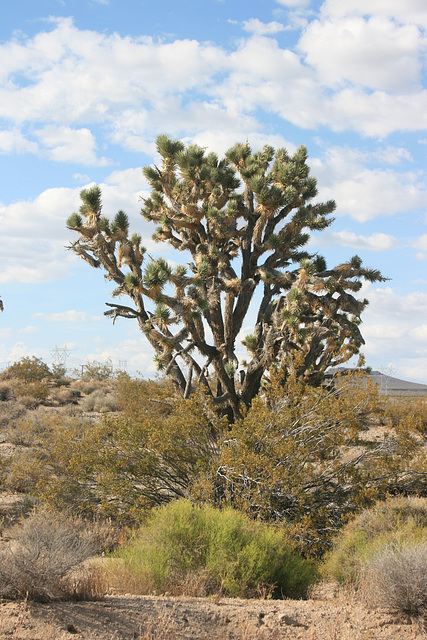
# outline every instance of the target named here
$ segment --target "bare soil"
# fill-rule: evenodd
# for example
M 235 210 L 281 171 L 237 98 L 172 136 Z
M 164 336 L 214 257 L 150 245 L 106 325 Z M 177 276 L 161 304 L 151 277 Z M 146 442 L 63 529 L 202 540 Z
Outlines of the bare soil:
M 422 620 L 405 619 L 387 610 L 368 608 L 352 598 L 319 596 L 306 601 L 295 601 L 187 598 L 117 595 L 111 595 L 98 602 L 63 602 L 44 604 L 25 602 L 0 602 L 0 638 L 19 640 L 62 640 L 74 637 L 84 640 L 266 640 L 416 640 L 427 637 L 427 629 Z

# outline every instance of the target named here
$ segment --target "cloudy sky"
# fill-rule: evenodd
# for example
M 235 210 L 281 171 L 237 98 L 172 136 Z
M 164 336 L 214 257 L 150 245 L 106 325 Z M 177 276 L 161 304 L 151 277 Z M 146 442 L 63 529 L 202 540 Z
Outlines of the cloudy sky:
M 423 0 L 215 0 L 16 0 L 0 8 L 0 294 L 6 310 L 0 316 L 0 369 L 24 355 L 37 355 L 50 364 L 66 346 L 68 367 L 77 367 L 87 361 L 111 358 L 114 364 L 148 375 L 153 369 L 151 350 L 131 320 L 119 319 L 114 327 L 103 315 L 112 288 L 101 275 L 65 249 L 74 236 L 65 227 L 66 218 L 79 207 L 79 190 L 96 182 L 103 188 L 104 213 L 111 217 L 119 208 L 128 212 L 133 230 L 142 233 L 151 251 L 161 255 L 161 247 L 151 243 L 152 229 L 141 219 L 139 198 L 148 190 L 140 168 L 156 160 L 154 140 L 161 132 L 223 152 L 236 142 L 248 139 L 254 150 L 267 143 L 294 151 L 301 143 L 307 145 L 312 173 L 318 180 L 319 198 L 337 200 L 335 225 L 313 238 L 310 246 L 324 254 L 330 267 L 359 253 L 366 266 L 378 267 L 391 281 L 365 287 L 362 294 L 371 301 L 362 326 L 367 364 L 411 380 L 427 383 L 427 66 L 427 4 Z

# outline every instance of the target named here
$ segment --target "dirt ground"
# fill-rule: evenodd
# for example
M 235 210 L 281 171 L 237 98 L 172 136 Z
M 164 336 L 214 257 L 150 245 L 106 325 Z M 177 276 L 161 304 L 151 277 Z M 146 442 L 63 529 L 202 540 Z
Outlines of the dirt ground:
M 420 620 L 404 619 L 386 610 L 369 608 L 348 597 L 332 595 L 315 597 L 306 601 L 296 601 L 182 598 L 143 596 L 108 596 L 98 602 L 58 603 L 44 604 L 0 601 L 0 638 L 19 640 L 62 640 L 74 637 L 84 640 L 294 640 L 416 640 L 427 637 L 427 626 Z

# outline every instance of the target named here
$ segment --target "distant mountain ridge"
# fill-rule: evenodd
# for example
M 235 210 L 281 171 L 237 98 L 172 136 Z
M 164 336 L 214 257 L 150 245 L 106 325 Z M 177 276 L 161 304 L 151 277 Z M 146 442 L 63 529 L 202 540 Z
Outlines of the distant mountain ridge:
M 406 381 L 383 373 L 379 371 L 371 371 L 369 375 L 375 383 L 377 383 L 379 387 L 379 391 L 387 395 L 402 395 L 408 393 L 408 395 L 419 395 L 427 394 L 427 384 L 417 383 Z
M 381 395 L 419 397 L 425 395 L 427 398 L 427 384 L 418 383 L 406 381 L 383 373 L 379 371 L 371 371 L 368 375 L 378 387 L 379 392 Z M 333 374 L 341 371 L 351 371 L 351 369 L 342 367 L 331 370 L 327 373 Z

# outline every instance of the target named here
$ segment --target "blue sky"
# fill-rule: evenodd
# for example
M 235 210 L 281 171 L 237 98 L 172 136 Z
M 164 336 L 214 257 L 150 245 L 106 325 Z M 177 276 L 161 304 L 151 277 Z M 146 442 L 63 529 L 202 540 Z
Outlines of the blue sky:
M 75 368 L 89 360 L 111 361 L 148 376 L 154 371 L 150 348 L 131 320 L 119 319 L 114 327 L 103 315 L 112 288 L 102 277 L 65 248 L 73 239 L 64 222 L 79 205 L 79 190 L 95 182 L 102 186 L 105 215 L 112 216 L 120 208 L 129 214 L 132 230 L 141 232 L 151 253 L 176 258 L 151 241 L 152 228 L 139 216 L 140 196 L 148 193 L 141 167 L 156 160 L 155 140 L 159 132 L 203 145 L 221 154 L 236 142 L 248 139 L 254 150 L 267 143 L 294 151 L 301 143 L 307 146 L 312 174 L 318 179 L 319 199 L 338 202 L 334 226 L 312 238 L 310 247 L 321 252 L 331 266 L 359 253 L 366 265 L 378 268 L 391 280 L 381 285 L 366 285 L 360 294 L 371 302 L 362 319 L 367 364 L 414 381 L 427 382 L 427 83 L 426 79 L 427 7 L 425 0 L 247 0 L 138 0 L 15 0 L 0 9 L 0 294 L 6 310 L 0 316 L 0 368 L 25 355 L 37 355 L 50 364 L 56 348 L 68 347 L 67 365 Z

